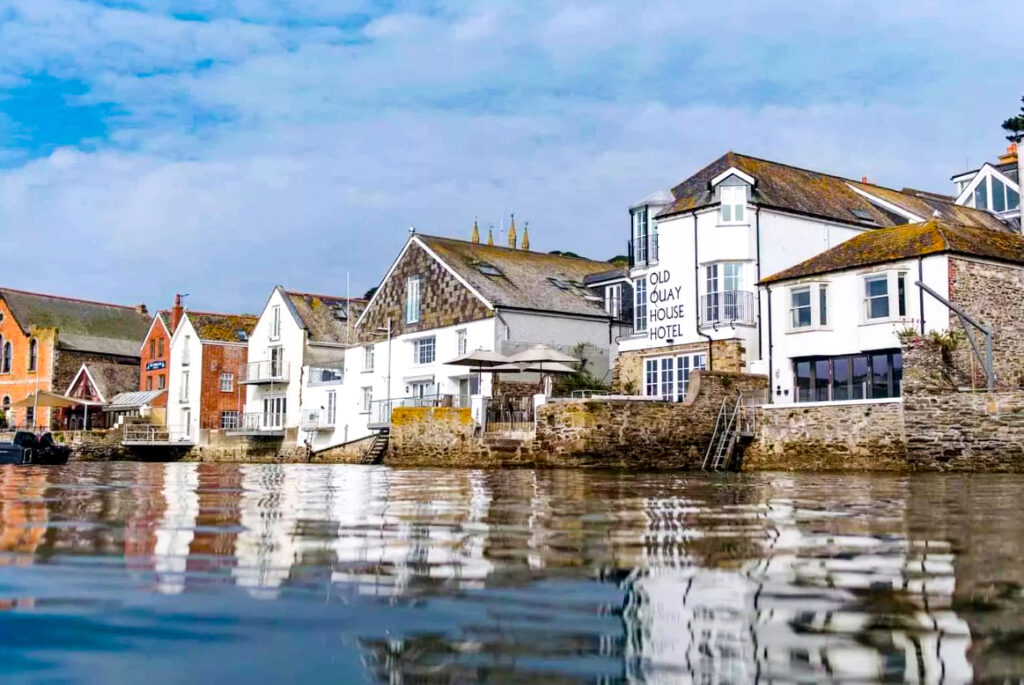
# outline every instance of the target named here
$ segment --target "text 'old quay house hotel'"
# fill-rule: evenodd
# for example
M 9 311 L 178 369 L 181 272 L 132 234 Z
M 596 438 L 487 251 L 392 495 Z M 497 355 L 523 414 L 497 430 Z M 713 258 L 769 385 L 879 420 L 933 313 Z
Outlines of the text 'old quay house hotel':
M 669 191 L 656 192 L 630 209 L 629 278 L 633 291 L 634 334 L 619 340 L 615 382 L 620 391 L 671 400 L 684 398 L 690 371 L 699 368 L 770 375 L 774 402 L 794 402 L 791 361 L 773 357 L 768 330 L 781 324 L 789 309 L 776 304 L 774 321 L 768 321 L 768 290 L 757 286 L 765 278 L 864 233 L 884 228 L 933 220 L 991 231 L 1019 230 L 1019 219 L 958 204 L 959 199 L 910 189 L 896 190 L 729 152 Z M 963 197 L 975 204 L 974 188 L 992 188 L 992 170 L 982 168 L 958 183 Z M 1020 203 L 1014 178 L 997 179 L 1001 206 L 1016 215 Z M 978 192 L 982 206 L 990 195 Z M 815 298 L 822 309 L 829 300 Z

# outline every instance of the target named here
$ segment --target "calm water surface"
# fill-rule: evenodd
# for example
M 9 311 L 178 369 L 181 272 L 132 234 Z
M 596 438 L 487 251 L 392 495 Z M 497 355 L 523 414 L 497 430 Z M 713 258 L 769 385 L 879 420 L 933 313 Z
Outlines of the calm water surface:
M 0 475 L 0 673 L 5 681 L 149 682 L 371 682 L 414 683 L 530 680 L 548 682 L 722 682 L 865 681 L 958 682 L 1024 676 L 1024 526 L 1021 521 L 1024 478 L 1015 476 L 635 475 L 585 472 L 397 470 L 356 466 L 140 464 L 83 464 L 52 468 L 4 467 Z

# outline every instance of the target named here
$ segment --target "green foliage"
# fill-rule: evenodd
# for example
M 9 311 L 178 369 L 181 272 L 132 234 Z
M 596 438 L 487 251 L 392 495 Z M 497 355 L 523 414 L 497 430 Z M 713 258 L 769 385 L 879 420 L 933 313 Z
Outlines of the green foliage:
M 552 389 L 555 397 L 570 397 L 573 391 L 589 390 L 596 391 L 605 391 L 609 390 L 609 385 L 592 374 L 588 368 L 589 362 L 586 356 L 587 344 L 580 342 L 573 346 L 571 355 L 581 360 L 576 373 L 555 377 Z
M 1006 137 L 1009 141 L 1020 142 L 1020 138 L 1024 135 L 1024 106 L 1021 106 L 1021 113 L 1006 120 L 1002 123 L 1002 128 L 1011 134 Z M 1024 104 L 1024 96 L 1020 99 Z
M 916 328 L 911 327 L 907 327 L 897 331 L 897 336 L 902 346 L 906 346 L 919 338 L 920 336 Z
M 628 256 L 624 255 L 617 255 L 607 260 L 611 264 L 616 267 L 625 267 L 629 264 L 628 260 Z
M 561 256 L 568 257 L 583 259 L 580 255 L 571 251 L 563 251 L 556 250 L 548 252 L 549 254 Z
M 364 293 L 363 297 L 368 300 L 372 298 L 378 290 L 378 286 L 375 286 L 370 288 Z

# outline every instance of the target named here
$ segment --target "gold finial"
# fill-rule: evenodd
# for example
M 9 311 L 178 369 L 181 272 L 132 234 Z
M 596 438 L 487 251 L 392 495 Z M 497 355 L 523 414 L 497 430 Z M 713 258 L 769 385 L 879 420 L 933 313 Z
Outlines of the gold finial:
M 512 249 L 516 249 L 517 238 L 515 225 L 514 218 L 514 214 L 512 214 L 509 228 L 508 233 L 508 247 Z
M 528 228 L 529 228 L 529 224 L 527 221 L 524 225 L 524 232 L 521 247 L 523 250 L 528 251 L 530 250 L 530 244 Z
M 477 220 L 475 218 L 474 221 L 471 237 L 471 243 L 480 243 L 480 238 Z
M 494 245 L 493 234 L 493 225 L 490 225 L 488 230 L 488 234 L 487 245 L 492 246 Z

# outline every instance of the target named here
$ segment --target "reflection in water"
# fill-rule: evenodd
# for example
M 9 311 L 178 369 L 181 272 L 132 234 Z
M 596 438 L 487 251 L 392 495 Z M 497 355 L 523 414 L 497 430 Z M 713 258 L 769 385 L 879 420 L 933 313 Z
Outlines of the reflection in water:
M 62 630 L 85 610 L 91 620 L 87 650 L 103 648 L 115 628 L 135 625 L 117 660 L 138 652 L 152 660 L 190 650 L 189 668 L 209 675 L 224 663 L 265 676 L 268 668 L 328 668 L 394 682 L 537 678 L 563 681 L 730 682 L 880 679 L 932 683 L 1004 678 L 1021 674 L 1022 588 L 1019 477 L 948 476 L 894 477 L 638 475 L 560 471 L 491 471 L 395 470 L 354 466 L 181 464 L 80 464 L 62 468 L 0 468 L 0 591 L 0 622 L 55 606 Z M 57 680 L 71 672 L 77 650 L 69 648 L 45 663 Z M 250 660 L 237 664 L 242 643 Z

